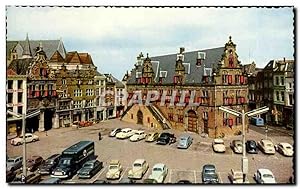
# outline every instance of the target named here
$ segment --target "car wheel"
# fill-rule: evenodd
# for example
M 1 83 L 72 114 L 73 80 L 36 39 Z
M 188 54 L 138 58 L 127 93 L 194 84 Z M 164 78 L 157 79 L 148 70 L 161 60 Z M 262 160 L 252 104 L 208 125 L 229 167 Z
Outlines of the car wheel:
M 33 139 L 32 142 L 35 142 L 36 140 L 37 139 Z

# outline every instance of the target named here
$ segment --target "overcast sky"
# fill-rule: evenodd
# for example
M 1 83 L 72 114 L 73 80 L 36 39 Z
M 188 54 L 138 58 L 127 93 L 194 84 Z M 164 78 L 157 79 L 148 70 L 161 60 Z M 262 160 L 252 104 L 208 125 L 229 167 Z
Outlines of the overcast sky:
M 190 51 L 224 46 L 230 35 L 237 46 L 237 52 L 243 65 L 255 61 L 258 67 L 263 67 L 272 59 L 293 58 L 294 49 L 293 44 L 293 8 L 176 8 L 69 8 L 7 7 L 7 40 L 24 40 L 27 32 L 31 40 L 48 39 L 57 39 L 62 38 L 67 51 L 87 52 L 91 54 L 94 63 L 101 73 L 111 73 L 121 80 L 126 70 L 132 70 L 137 55 L 141 52 L 149 53 L 150 57 L 178 52 L 180 47 L 185 47 L 185 51 Z

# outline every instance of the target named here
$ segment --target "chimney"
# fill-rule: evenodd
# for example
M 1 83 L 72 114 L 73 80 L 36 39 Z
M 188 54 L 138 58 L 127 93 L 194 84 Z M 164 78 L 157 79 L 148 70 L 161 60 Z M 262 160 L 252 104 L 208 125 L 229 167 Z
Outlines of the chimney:
M 180 54 L 183 54 L 185 50 L 185 48 L 184 47 L 180 47 Z

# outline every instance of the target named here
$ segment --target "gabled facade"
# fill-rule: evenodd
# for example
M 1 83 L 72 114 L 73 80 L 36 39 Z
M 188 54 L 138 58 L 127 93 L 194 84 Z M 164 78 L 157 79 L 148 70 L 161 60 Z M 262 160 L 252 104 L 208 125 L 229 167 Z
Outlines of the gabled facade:
M 219 106 L 227 106 L 238 111 L 243 109 L 247 111 L 248 95 L 247 75 L 244 73 L 236 52 L 236 46 L 230 38 L 224 47 L 187 52 L 181 47 L 178 54 L 174 54 L 151 57 L 144 58 L 142 53 L 137 57 L 137 61 L 130 74 L 127 73 L 124 77 L 128 94 L 128 106 L 121 118 L 126 121 L 146 125 L 144 126 L 166 129 L 170 127 L 184 131 L 189 131 L 201 134 L 207 134 L 211 137 L 217 137 L 238 134 L 241 130 L 241 119 L 218 110 Z M 154 90 L 159 92 L 159 98 L 149 105 L 144 107 L 137 104 L 130 105 L 131 99 L 137 99 L 136 92 L 140 92 L 144 103 L 147 96 L 147 92 Z M 188 105 L 190 101 L 200 104 L 194 107 Z M 183 101 L 183 105 L 179 106 L 176 105 Z M 161 103 L 164 98 L 166 103 Z M 150 111 L 143 111 L 145 109 Z

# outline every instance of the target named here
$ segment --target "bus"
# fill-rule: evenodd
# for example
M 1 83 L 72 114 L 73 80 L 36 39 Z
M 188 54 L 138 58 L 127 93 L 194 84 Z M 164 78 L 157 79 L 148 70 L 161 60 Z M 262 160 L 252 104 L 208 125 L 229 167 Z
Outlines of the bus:
M 264 119 L 263 118 L 255 117 L 251 117 L 251 124 L 255 125 L 256 126 L 264 126 Z
M 77 143 L 64 150 L 61 155 L 61 158 L 59 162 L 57 167 L 52 171 L 51 176 L 52 177 L 65 178 L 69 178 L 73 176 L 82 166 L 85 162 L 92 159 L 95 155 L 94 142 L 92 141 L 81 141 Z

